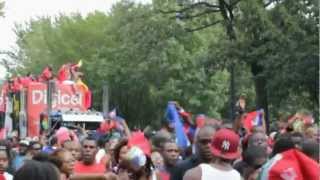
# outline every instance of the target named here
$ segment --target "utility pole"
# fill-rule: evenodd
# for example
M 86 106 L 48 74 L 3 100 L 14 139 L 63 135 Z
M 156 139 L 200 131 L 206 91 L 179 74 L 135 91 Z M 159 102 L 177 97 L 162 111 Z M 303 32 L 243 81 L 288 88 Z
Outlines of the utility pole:
M 102 109 L 103 115 L 107 115 L 109 111 L 109 91 L 108 84 L 105 82 L 103 86 L 102 105 Z
M 55 91 L 55 81 L 53 80 L 49 80 L 47 84 L 47 108 L 48 124 L 48 128 L 51 129 L 52 123 L 52 119 L 51 117 L 52 109 L 53 94 Z

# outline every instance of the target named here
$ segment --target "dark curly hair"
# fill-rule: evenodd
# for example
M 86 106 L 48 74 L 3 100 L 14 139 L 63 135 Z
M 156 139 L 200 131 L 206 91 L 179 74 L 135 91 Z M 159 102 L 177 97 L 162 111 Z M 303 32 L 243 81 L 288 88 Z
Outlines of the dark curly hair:
M 59 175 L 60 177 L 59 171 L 53 164 L 47 161 L 39 161 L 33 160 L 29 160 L 25 162 L 25 163 L 14 175 L 14 176 L 13 180 L 23 180 L 27 179 L 34 180 L 38 179 L 45 180 L 59 180 Z
M 114 159 L 116 163 L 119 163 L 120 153 L 121 148 L 127 145 L 128 145 L 128 139 L 122 139 L 122 141 L 121 139 L 115 147 L 114 150 Z

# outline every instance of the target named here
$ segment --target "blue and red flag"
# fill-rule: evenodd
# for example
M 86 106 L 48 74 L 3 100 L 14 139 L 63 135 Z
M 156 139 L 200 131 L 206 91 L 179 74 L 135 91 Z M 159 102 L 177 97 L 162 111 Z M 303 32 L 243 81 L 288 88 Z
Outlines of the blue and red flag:
M 262 110 L 253 111 L 246 114 L 242 122 L 243 123 L 243 127 L 249 132 L 251 132 L 252 128 L 255 126 L 262 126 L 263 124 L 263 110 L 261 109 Z
M 187 135 L 185 134 L 183 126 L 182 121 L 174 103 L 170 102 L 169 101 L 166 111 L 166 118 L 168 122 L 174 124 L 175 133 L 176 135 L 176 139 L 178 147 L 183 149 L 187 148 L 190 144 L 190 142 L 188 139 Z

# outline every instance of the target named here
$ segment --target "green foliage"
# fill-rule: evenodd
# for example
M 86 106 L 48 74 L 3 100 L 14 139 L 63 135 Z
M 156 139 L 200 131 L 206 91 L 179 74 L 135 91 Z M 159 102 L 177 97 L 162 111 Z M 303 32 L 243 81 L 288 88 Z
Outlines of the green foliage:
M 238 20 L 237 28 L 239 37 L 239 46 L 241 51 L 238 55 L 250 64 L 256 63 L 262 70 L 256 75 L 267 79 L 267 84 L 268 98 L 272 114 L 277 114 L 278 111 L 288 111 L 292 114 L 303 107 L 317 113 L 319 105 L 318 97 L 319 91 L 319 64 L 318 21 L 319 14 L 318 1 L 286 1 L 275 3 L 273 8 L 269 9 L 264 8 L 262 2 L 250 0 L 252 1 L 243 1 L 240 5 L 241 16 Z
M 213 35 L 197 33 L 193 34 L 185 32 L 180 24 L 165 17 L 155 11 L 152 5 L 141 5 L 132 3 L 128 1 L 122 1 L 114 6 L 109 15 L 98 12 L 90 14 L 87 18 L 76 14 L 70 17 L 62 15 L 54 20 L 44 17 L 32 21 L 25 26 L 17 26 L 19 52 L 22 57 L 19 61 L 23 68 L 19 69 L 20 73 L 32 72 L 38 74 L 45 65 L 50 64 L 57 70 L 63 63 L 80 59 L 84 59 L 83 71 L 85 72 L 85 81 L 93 91 L 94 99 L 94 108 L 100 109 L 101 105 L 102 84 L 108 84 L 110 92 L 111 107 L 117 107 L 122 115 L 128 119 L 129 124 L 142 127 L 146 124 L 159 124 L 164 115 L 164 110 L 167 102 L 171 100 L 177 100 L 188 110 L 195 113 L 202 112 L 219 118 L 227 100 L 227 83 L 229 75 L 224 69 L 213 72 L 207 71 L 205 63 L 208 40 Z
M 217 25 L 207 29 L 191 33 L 185 31 L 189 26 L 196 27 L 197 23 L 189 22 L 185 23 L 158 12 L 162 8 L 171 8 L 178 7 L 175 1 L 160 1 L 154 0 L 153 4 L 147 5 L 136 4 L 130 1 L 122 1 L 116 4 L 108 14 L 95 12 L 85 17 L 75 14 L 71 16 L 61 15 L 54 19 L 47 17 L 37 18 L 24 25 L 16 25 L 19 50 L 15 60 L 20 68 L 11 70 L 20 74 L 31 72 L 37 74 L 48 64 L 52 65 L 55 71 L 63 64 L 67 62 L 75 62 L 82 58 L 84 63 L 82 70 L 85 74 L 85 81 L 93 91 L 94 102 L 93 107 L 99 110 L 101 106 L 102 85 L 107 84 L 110 89 L 111 107 L 117 107 L 131 125 L 143 127 L 147 124 L 159 124 L 164 115 L 164 109 L 168 101 L 173 100 L 179 101 L 182 106 L 194 113 L 204 113 L 216 118 L 226 118 L 228 110 L 229 88 L 230 75 L 227 68 L 232 64 L 235 68 L 237 95 L 243 94 L 248 98 L 248 110 L 255 109 L 256 93 L 254 83 L 257 77 L 263 77 L 267 79 L 267 90 L 270 110 L 274 116 L 280 111 L 289 111 L 293 112 L 301 108 L 313 110 L 318 106 L 318 48 L 317 27 L 319 14 L 317 1 L 282 1 L 270 9 L 264 8 L 262 2 L 257 0 L 243 1 L 238 5 L 234 24 L 237 40 L 232 42 L 228 38 L 223 25 Z M 252 72 L 252 63 L 263 69 L 254 76 Z M 221 18 L 217 15 L 210 15 L 205 18 Z
M 5 2 L 3 1 L 4 2 L 0 2 L 0 17 L 3 16 L 4 16 L 4 14 L 3 10 L 5 6 Z

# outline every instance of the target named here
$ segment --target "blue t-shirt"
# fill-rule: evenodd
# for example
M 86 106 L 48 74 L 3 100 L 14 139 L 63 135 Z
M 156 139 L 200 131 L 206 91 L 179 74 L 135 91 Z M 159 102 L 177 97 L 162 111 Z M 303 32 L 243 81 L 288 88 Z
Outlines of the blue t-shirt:
M 12 165 L 14 170 L 16 171 L 23 165 L 26 158 L 26 156 L 24 155 L 18 155 L 14 158 L 13 163 Z

